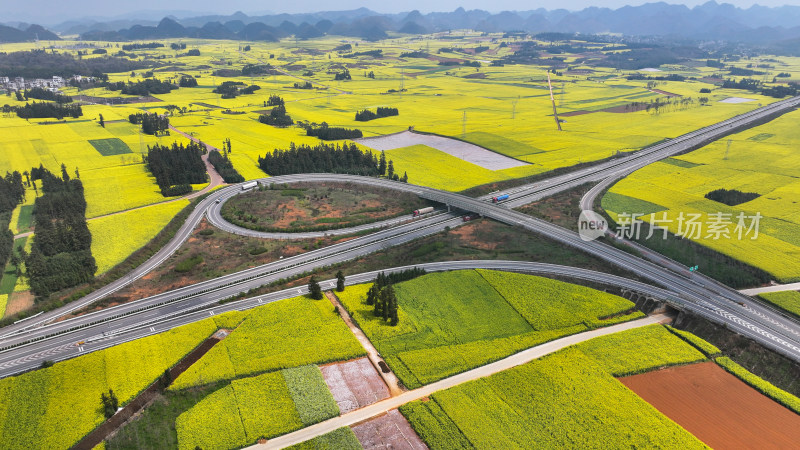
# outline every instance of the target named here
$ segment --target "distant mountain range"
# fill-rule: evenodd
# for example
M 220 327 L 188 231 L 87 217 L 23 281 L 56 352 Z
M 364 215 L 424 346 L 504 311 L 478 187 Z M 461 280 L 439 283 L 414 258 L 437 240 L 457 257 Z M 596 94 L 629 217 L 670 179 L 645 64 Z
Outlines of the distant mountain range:
M 800 6 L 765 7 L 756 5 L 746 9 L 710 1 L 692 8 L 660 2 L 614 9 L 594 7 L 572 12 L 564 9 L 490 13 L 486 11 L 458 9 L 454 11 L 422 14 L 418 11 L 396 14 L 381 14 L 362 7 L 357 10 L 252 16 L 239 12 L 229 15 L 209 15 L 185 18 L 165 17 L 160 21 L 119 19 L 109 22 L 89 22 L 71 21 L 50 27 L 62 35 L 78 35 L 85 40 L 110 40 L 114 41 L 169 38 L 235 39 L 272 41 L 289 36 L 305 39 L 327 34 L 349 36 L 373 40 L 384 38 L 389 31 L 417 34 L 458 29 L 471 29 L 487 32 L 521 31 L 535 33 L 551 31 L 588 34 L 611 33 L 632 36 L 651 36 L 698 41 L 709 40 L 763 44 L 785 41 L 779 45 L 796 51 L 795 40 L 800 38 Z M 7 42 L 31 40 L 31 28 L 38 27 L 39 39 L 54 39 L 53 35 L 35 24 L 23 30 L 18 27 L 0 26 L 0 41 Z

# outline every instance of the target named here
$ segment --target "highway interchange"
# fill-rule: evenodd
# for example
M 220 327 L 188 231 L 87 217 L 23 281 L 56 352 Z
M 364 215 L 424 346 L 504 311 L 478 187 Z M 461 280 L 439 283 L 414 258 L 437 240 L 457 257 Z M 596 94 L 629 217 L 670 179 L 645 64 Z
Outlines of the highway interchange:
M 328 174 L 303 174 L 261 179 L 262 184 L 307 181 L 351 182 L 402 190 L 459 210 L 478 214 L 540 234 L 588 253 L 650 281 L 658 287 L 603 273 L 547 264 L 511 261 L 471 261 L 435 263 L 420 265 L 431 271 L 481 267 L 574 277 L 625 288 L 667 301 L 677 308 L 691 311 L 728 327 L 800 362 L 800 324 L 781 313 L 700 274 L 690 273 L 684 266 L 648 251 L 647 260 L 598 241 L 584 242 L 576 233 L 510 209 L 591 182 L 600 182 L 581 200 L 582 207 L 590 209 L 597 195 L 615 180 L 634 170 L 669 156 L 689 151 L 736 130 L 768 119 L 800 105 L 800 96 L 771 104 L 719 123 L 624 156 L 575 171 L 504 191 L 511 197 L 501 204 L 490 204 L 488 196 L 477 199 L 429 188 L 374 178 Z M 0 329 L 0 378 L 37 367 L 45 360 L 60 360 L 159 332 L 233 309 L 244 309 L 305 293 L 305 288 L 295 288 L 221 305 L 219 301 L 260 286 L 391 247 L 462 224 L 461 215 L 454 212 L 439 212 L 347 241 L 143 299 L 58 322 L 54 320 L 109 295 L 149 272 L 167 259 L 181 246 L 204 217 L 224 231 L 243 234 L 249 233 L 222 220 L 220 209 L 226 200 L 242 191 L 241 186 L 236 185 L 215 191 L 197 205 L 173 239 L 145 263 L 126 276 L 77 301 L 58 309 L 10 326 Z M 348 276 L 348 285 L 374 279 L 375 272 Z M 330 287 L 333 281 L 325 281 L 323 287 Z

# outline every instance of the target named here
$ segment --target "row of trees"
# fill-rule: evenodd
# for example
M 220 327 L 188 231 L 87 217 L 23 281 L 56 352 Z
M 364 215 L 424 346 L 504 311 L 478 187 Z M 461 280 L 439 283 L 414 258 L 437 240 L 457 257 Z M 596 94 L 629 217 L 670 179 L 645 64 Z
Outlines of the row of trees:
M 223 144 L 223 154 L 216 150 L 210 151 L 208 158 L 209 162 L 213 165 L 215 169 L 222 177 L 226 183 L 238 183 L 244 181 L 244 177 L 236 171 L 229 159 L 228 154 L 231 150 L 231 146 L 230 139 L 226 139 Z
M 291 143 L 289 149 L 282 150 L 276 149 L 271 153 L 266 154 L 258 159 L 259 167 L 266 173 L 272 176 L 300 173 L 344 173 L 371 176 L 378 176 L 379 174 L 377 158 L 369 151 L 362 151 L 354 144 L 335 145 L 322 143 L 313 147 L 304 144 L 299 146 Z
M 329 127 L 324 121 L 320 127 L 306 126 L 306 130 L 307 136 L 315 136 L 322 140 L 331 140 L 352 139 L 361 138 L 363 135 L 359 129 L 349 129 L 341 127 Z
M 70 103 L 73 101 L 72 97 L 54 92 L 50 91 L 50 90 L 38 87 L 34 87 L 29 90 L 26 89 L 23 93 L 24 100 L 35 99 L 55 101 L 57 103 Z
M 11 107 L 19 117 L 24 119 L 37 118 L 55 118 L 60 120 L 66 117 L 78 118 L 83 115 L 81 106 L 77 104 L 66 104 L 43 102 L 35 102 L 27 103 L 23 106 Z
M 148 168 L 155 177 L 162 194 L 166 197 L 177 195 L 191 191 L 191 184 L 197 184 L 206 182 L 206 170 L 201 156 L 206 149 L 199 144 L 192 141 L 187 145 L 173 143 L 171 147 L 164 146 L 157 144 L 152 147 L 148 146 L 148 153 L 145 159 Z
M 53 292 L 92 280 L 97 269 L 95 260 L 91 253 L 91 245 L 92 237 L 87 225 L 85 217 L 86 204 L 83 186 L 79 178 L 71 179 L 67 173 L 66 166 L 62 165 L 61 177 L 56 176 L 41 166 L 31 170 L 31 177 L 34 182 L 38 179 L 42 181 L 42 196 L 36 199 L 33 212 L 36 223 L 36 233 L 30 255 L 22 255 L 26 262 L 27 274 L 32 291 L 38 296 L 46 296 Z
M 107 89 L 114 91 L 118 86 L 121 94 L 141 96 L 148 96 L 152 94 L 165 94 L 169 93 L 173 90 L 178 89 L 178 86 L 165 81 L 163 82 L 155 78 L 148 78 L 135 83 L 129 82 L 126 84 L 108 84 Z
M 21 174 L 16 170 L 13 174 L 7 172 L 4 178 L 0 178 L 0 223 L 2 223 L 2 230 L 0 233 L 0 263 L 4 268 L 6 263 L 12 255 L 13 249 L 14 236 L 8 227 L 12 210 L 23 201 L 25 196 L 25 187 L 24 187 Z M 15 260 L 14 267 L 19 267 L 19 261 Z
M 167 131 L 169 128 L 169 118 L 165 116 L 161 116 L 156 113 L 149 114 L 147 113 L 136 113 L 129 115 L 129 122 L 132 124 L 140 124 L 143 133 L 151 135 L 155 135 Z
M 378 274 L 375 281 L 368 291 L 366 299 L 367 305 L 374 306 L 374 313 L 376 317 L 380 317 L 385 321 L 389 321 L 390 325 L 396 326 L 399 321 L 397 300 L 394 288 L 390 279 L 382 272 Z
M 164 44 L 156 42 L 152 42 L 148 43 L 142 43 L 126 44 L 122 45 L 122 50 L 127 51 L 135 50 L 140 49 L 151 49 L 164 47 Z
M 377 112 L 373 112 L 367 109 L 357 112 L 355 116 L 355 120 L 364 122 L 380 118 L 399 115 L 399 112 L 397 108 L 387 107 L 377 107 Z

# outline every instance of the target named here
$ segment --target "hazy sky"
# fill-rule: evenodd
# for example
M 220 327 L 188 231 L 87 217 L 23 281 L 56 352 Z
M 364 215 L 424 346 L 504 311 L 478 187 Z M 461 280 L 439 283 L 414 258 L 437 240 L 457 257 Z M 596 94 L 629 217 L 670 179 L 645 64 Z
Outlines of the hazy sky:
M 648 2 L 644 0 L 560 0 L 556 1 L 530 0 L 408 0 L 390 2 L 383 0 L 297 0 L 293 1 L 235 0 L 218 1 L 198 0 L 139 0 L 128 2 L 117 0 L 28 0 L 24 1 L 2 0 L 0 8 L 0 21 L 20 20 L 44 23 L 54 23 L 76 18 L 89 16 L 112 17 L 136 11 L 189 11 L 201 13 L 218 13 L 229 14 L 239 10 L 251 15 L 255 14 L 289 12 L 305 12 L 354 9 L 363 6 L 378 12 L 392 13 L 417 9 L 424 13 L 434 11 L 451 11 L 462 5 L 466 9 L 481 9 L 493 12 L 508 10 L 529 10 L 541 7 L 548 9 L 563 8 L 577 10 L 589 6 L 599 6 L 616 8 L 629 4 L 636 5 Z M 726 2 L 742 7 L 748 7 L 755 3 L 766 6 L 777 6 L 787 4 L 800 5 L 800 0 L 730 0 Z M 689 0 L 682 2 L 691 7 L 706 1 L 704 0 Z M 667 3 L 682 3 L 675 0 Z

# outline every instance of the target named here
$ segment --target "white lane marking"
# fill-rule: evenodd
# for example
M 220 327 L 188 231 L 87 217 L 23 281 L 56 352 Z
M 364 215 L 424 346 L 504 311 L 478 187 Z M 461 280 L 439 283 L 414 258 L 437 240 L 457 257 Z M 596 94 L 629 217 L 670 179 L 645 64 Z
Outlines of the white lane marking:
M 150 329 L 151 332 L 154 332 L 155 331 L 154 327 L 151 326 Z
M 212 316 L 214 315 L 214 312 L 213 311 L 209 311 L 209 315 Z

